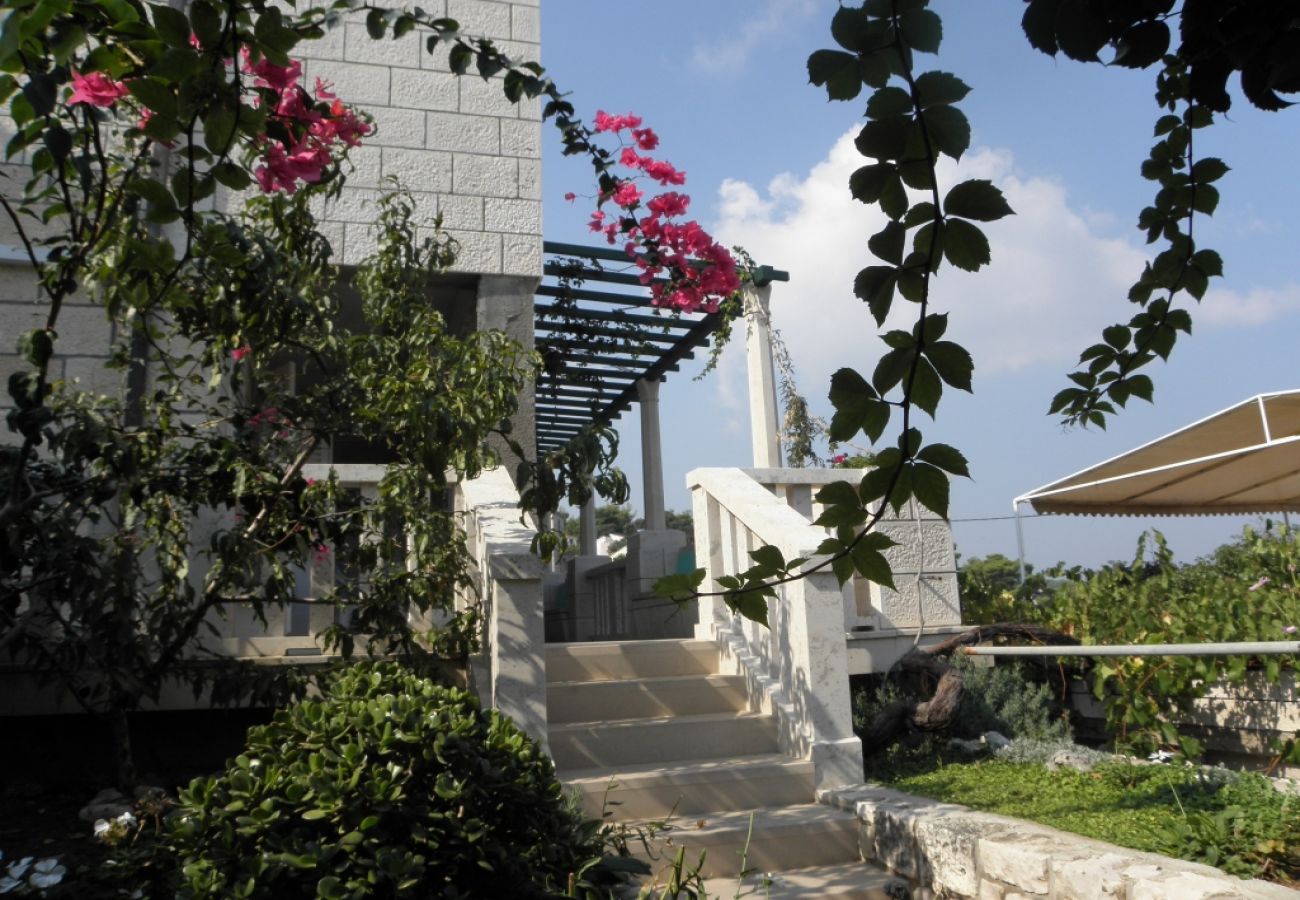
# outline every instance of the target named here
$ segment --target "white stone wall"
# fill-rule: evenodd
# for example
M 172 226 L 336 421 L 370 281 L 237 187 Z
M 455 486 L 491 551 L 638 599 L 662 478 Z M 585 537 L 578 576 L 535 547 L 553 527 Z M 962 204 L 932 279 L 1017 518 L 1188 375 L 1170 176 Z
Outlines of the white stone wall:
M 369 231 L 379 190 L 389 176 L 395 176 L 415 197 L 418 221 L 431 225 L 437 215 L 461 245 L 456 269 L 465 273 L 541 276 L 541 138 L 540 101 L 526 99 L 514 105 L 505 98 L 499 76 L 486 82 L 476 74 L 452 75 L 447 65 L 448 46 L 440 44 L 431 55 L 424 47 L 426 33 L 417 29 L 399 39 L 371 40 L 360 16 L 317 40 L 298 45 L 304 63 L 304 83 L 311 85 L 317 77 L 331 83 L 341 99 L 372 115 L 379 130 L 351 154 L 355 167 L 340 198 L 323 210 L 326 230 L 342 263 L 354 264 L 374 245 Z M 427 0 L 420 5 L 433 16 L 457 19 L 464 33 L 488 38 L 515 61 L 540 61 L 540 0 Z

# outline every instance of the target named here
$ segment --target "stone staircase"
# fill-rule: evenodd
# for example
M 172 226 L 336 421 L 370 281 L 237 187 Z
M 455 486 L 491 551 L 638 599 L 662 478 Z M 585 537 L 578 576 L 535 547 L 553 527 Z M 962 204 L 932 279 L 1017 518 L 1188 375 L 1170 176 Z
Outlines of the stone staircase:
M 744 895 L 767 898 L 883 898 L 899 896 L 900 880 L 860 860 L 857 821 L 852 814 L 815 803 L 813 763 L 780 755 L 774 717 L 750 710 L 743 676 L 719 674 L 719 653 L 712 642 L 689 640 L 557 644 L 546 646 L 549 745 L 562 781 L 582 792 L 586 813 L 597 819 L 608 809 L 619 822 L 669 821 L 671 845 L 660 849 L 663 858 L 648 861 L 659 874 L 682 846 L 688 868 L 704 857 L 702 869 L 708 897 L 729 898 Z

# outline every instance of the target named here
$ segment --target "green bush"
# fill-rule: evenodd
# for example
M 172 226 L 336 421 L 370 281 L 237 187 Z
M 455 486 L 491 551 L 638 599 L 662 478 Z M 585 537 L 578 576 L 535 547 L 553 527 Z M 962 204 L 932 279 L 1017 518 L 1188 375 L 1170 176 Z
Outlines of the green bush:
M 570 877 L 601 852 L 591 823 L 585 823 L 566 805 L 551 762 L 537 744 L 495 711 L 484 711 L 466 691 L 440 687 L 394 663 L 357 665 L 336 676 L 323 698 L 304 701 L 277 713 L 271 724 L 250 729 L 246 750 L 219 777 L 196 779 L 182 794 L 172 834 L 181 868 L 181 897 L 261 898 L 528 897 L 564 889 Z
M 996 731 L 1010 738 L 1026 738 L 1044 742 L 1071 741 L 1073 734 L 1066 713 L 1048 685 L 1034 679 L 1026 667 L 1020 664 L 1005 664 L 989 667 L 978 667 L 965 655 L 957 653 L 951 663 L 963 674 L 964 689 L 961 703 L 952 731 L 958 736 L 975 738 L 988 731 Z

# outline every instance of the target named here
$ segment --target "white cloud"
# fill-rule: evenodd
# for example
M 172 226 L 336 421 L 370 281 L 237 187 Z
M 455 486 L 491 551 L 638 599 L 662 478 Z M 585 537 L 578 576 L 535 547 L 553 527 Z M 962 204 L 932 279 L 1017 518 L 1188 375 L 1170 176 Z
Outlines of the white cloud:
M 933 284 L 933 309 L 950 313 L 949 335 L 969 348 L 976 359 L 976 376 L 1018 371 L 1040 363 L 1069 364 L 1101 327 L 1130 312 L 1123 299 L 1144 258 L 1139 249 L 1125 241 L 1101 236 L 1085 216 L 1071 208 L 1064 188 L 1052 180 L 1018 174 L 1009 153 L 984 149 L 968 154 L 959 166 L 945 160 L 938 173 L 943 185 L 970 178 L 989 178 L 1000 186 L 1018 215 L 984 227 L 992 245 L 993 263 L 975 276 L 945 266 Z M 849 175 L 866 161 L 855 150 L 851 131 L 837 141 L 826 158 L 802 178 L 787 173 L 774 178 L 764 192 L 745 182 L 726 181 L 720 189 L 720 213 L 715 232 L 724 242 L 744 245 L 757 260 L 790 271 L 790 282 L 773 290 L 774 321 L 787 340 L 803 383 L 821 385 L 832 370 L 848 364 L 868 374 L 881 350 L 873 320 L 851 289 L 858 269 L 873 262 L 865 242 L 885 221 L 881 213 L 852 199 L 847 190 Z M 901 327 L 912 317 L 915 308 L 898 297 L 890 326 Z
M 766 40 L 791 30 L 791 17 L 805 17 L 817 8 L 816 0 L 768 0 L 763 8 L 745 19 L 738 29 L 724 31 L 716 43 L 696 43 L 692 50 L 690 62 L 693 68 L 706 73 L 717 74 L 739 71 Z
M 1292 283 L 1280 288 L 1255 288 L 1244 293 L 1225 289 L 1211 289 L 1206 295 L 1199 308 L 1192 308 L 1191 313 L 1195 325 L 1204 325 L 1214 328 L 1248 327 L 1261 325 L 1273 320 L 1300 312 L 1300 284 Z

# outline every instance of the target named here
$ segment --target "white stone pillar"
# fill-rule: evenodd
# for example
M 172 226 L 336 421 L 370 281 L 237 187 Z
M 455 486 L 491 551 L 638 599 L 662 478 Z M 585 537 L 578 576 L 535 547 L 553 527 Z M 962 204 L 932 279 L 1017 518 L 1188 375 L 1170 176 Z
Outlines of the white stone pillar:
M 596 554 L 597 535 L 596 516 L 596 495 L 594 491 L 580 510 L 580 534 L 579 551 L 582 556 L 592 556 Z
M 661 531 L 666 529 L 664 498 L 663 469 L 658 397 L 660 381 L 640 379 L 636 382 L 641 421 L 642 461 L 645 531 Z
M 772 353 L 769 310 L 770 288 L 769 284 L 758 287 L 747 285 L 744 290 L 744 303 L 747 328 L 748 392 L 749 396 L 754 467 L 759 468 L 778 468 L 782 466 L 774 370 Z

